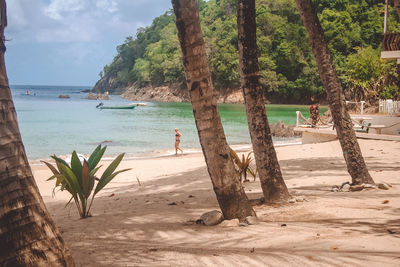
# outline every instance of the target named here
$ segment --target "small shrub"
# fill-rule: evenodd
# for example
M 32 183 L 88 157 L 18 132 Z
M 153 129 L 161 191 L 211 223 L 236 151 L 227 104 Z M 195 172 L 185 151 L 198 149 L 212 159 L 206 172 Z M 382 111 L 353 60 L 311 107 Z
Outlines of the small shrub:
M 71 194 L 71 198 L 68 202 L 67 205 L 73 200 L 74 200 L 81 218 L 85 218 L 90 216 L 89 212 L 96 194 L 101 190 L 114 178 L 121 173 L 130 170 L 130 169 L 115 171 L 125 154 L 124 153 L 117 156 L 110 164 L 99 178 L 95 175 L 101 166 L 97 166 L 101 159 L 107 147 L 102 148 L 100 144 L 90 156 L 88 160 L 84 159 L 82 164 L 75 150 L 72 152 L 71 159 L 71 165 L 62 159 L 54 155 L 52 157 L 55 161 L 57 168 L 47 162 L 41 161 L 46 164 L 53 174 L 48 180 L 56 180 L 55 188 L 59 187 L 61 191 L 67 190 Z M 97 182 L 96 187 L 94 187 L 96 180 Z M 90 204 L 89 202 L 90 196 L 91 197 Z
M 253 159 L 251 157 L 252 152 L 249 152 L 246 157 L 243 153 L 242 158 L 240 158 L 236 152 L 231 148 L 230 149 L 230 153 L 240 177 L 240 181 L 242 181 L 242 176 L 244 176 L 244 181 L 248 181 L 247 177 L 247 173 L 248 173 L 253 176 L 254 180 L 255 181 L 257 173 L 257 169 L 255 172 L 251 167 L 250 164 Z
M 380 94 L 380 98 L 383 99 L 397 99 L 397 98 L 399 94 L 399 88 L 395 85 L 389 85 L 384 88 Z

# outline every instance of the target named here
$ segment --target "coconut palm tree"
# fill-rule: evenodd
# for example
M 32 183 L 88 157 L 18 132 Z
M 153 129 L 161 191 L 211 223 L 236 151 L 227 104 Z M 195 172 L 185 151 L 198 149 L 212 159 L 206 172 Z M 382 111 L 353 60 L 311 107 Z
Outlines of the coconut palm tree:
M 297 4 L 299 10 L 308 34 L 314 56 L 316 60 L 320 77 L 327 93 L 329 105 L 337 133 L 343 152 L 349 174 L 351 175 L 353 184 L 363 184 L 361 183 L 375 184 L 368 171 L 357 140 L 351 119 L 346 106 L 343 90 L 334 65 L 331 54 L 324 36 L 323 30 L 321 26 L 315 10 L 310 0 L 296 0 Z
M 231 157 L 219 114 L 213 87 L 202 33 L 200 25 L 198 5 L 197 0 L 171 0 L 176 18 L 176 25 L 183 57 L 183 61 L 187 84 L 189 90 L 196 124 L 200 142 L 206 162 L 208 170 L 217 198 L 218 202 L 223 214 L 226 219 L 238 218 L 242 220 L 247 216 L 250 216 L 255 214 L 249 203 L 236 171 Z
M 72 258 L 61 236 L 47 210 L 40 195 L 29 165 L 26 156 L 18 126 L 16 114 L 9 88 L 4 59 L 5 47 L 4 29 L 7 25 L 5 0 L 0 0 L 1 23 L 0 28 L 0 150 L 0 266 L 75 266 Z
M 263 192 L 266 203 L 270 203 L 287 201 L 290 196 L 282 175 L 279 164 L 273 144 L 270 130 L 266 113 L 263 89 L 260 83 L 260 79 L 258 61 L 258 50 L 256 40 L 255 0 L 238 0 L 238 13 L 237 17 L 238 31 L 239 63 L 240 68 L 241 84 L 244 96 L 248 123 L 254 154 Z

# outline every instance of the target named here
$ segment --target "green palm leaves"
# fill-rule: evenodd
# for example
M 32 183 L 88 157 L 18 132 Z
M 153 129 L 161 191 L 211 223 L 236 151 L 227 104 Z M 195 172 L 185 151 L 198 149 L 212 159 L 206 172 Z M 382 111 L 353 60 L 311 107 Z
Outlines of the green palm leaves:
M 244 177 L 244 181 L 248 181 L 247 177 L 247 173 L 248 173 L 253 176 L 254 180 L 256 179 L 257 171 L 258 170 L 255 171 L 251 168 L 250 163 L 251 163 L 253 159 L 251 157 L 252 152 L 249 152 L 246 157 L 243 153 L 242 158 L 240 158 L 236 152 L 231 148 L 230 149 L 230 154 L 233 159 L 235 165 L 237 170 L 239 173 L 240 177 L 240 181 L 242 181 L 242 174 Z
M 51 157 L 55 160 L 56 167 L 49 163 L 43 161 L 54 174 L 47 180 L 56 180 L 55 188 L 60 187 L 61 191 L 66 190 L 71 194 L 71 198 L 67 205 L 73 200 L 74 200 L 81 218 L 85 218 L 91 215 L 89 212 L 95 196 L 101 190 L 114 178 L 121 173 L 130 170 L 130 169 L 115 171 L 125 155 L 124 153 L 117 156 L 110 164 L 99 178 L 95 175 L 101 166 L 97 166 L 101 159 L 107 147 L 102 147 L 99 145 L 90 156 L 88 160 L 84 159 L 82 163 L 75 150 L 71 156 L 71 165 L 55 155 Z M 98 181 L 96 187 L 95 186 L 95 181 Z M 88 201 L 91 196 L 90 204 Z

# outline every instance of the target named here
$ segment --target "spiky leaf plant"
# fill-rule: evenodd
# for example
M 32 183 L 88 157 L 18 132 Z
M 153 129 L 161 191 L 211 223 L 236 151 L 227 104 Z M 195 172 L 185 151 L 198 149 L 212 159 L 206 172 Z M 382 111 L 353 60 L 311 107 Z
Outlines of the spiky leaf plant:
M 251 156 L 252 152 L 249 152 L 246 157 L 243 153 L 241 159 L 238 154 L 231 148 L 230 147 L 230 151 L 231 157 L 232 157 L 237 170 L 239 173 L 240 177 L 240 181 L 242 181 L 242 174 L 244 177 L 244 181 L 248 181 L 247 177 L 247 173 L 248 173 L 253 176 L 254 180 L 256 179 L 257 171 L 258 170 L 254 171 L 251 167 L 250 164 L 253 160 Z
M 44 161 L 41 161 L 46 164 L 53 174 L 48 180 L 56 180 L 55 189 L 59 187 L 61 191 L 67 190 L 71 194 L 71 198 L 68 202 L 67 205 L 73 200 L 74 200 L 81 218 L 85 218 L 90 216 L 90 211 L 95 195 L 101 190 L 114 178 L 121 173 L 130 170 L 130 169 L 115 171 L 125 154 L 124 153 L 117 156 L 110 164 L 99 178 L 95 175 L 101 166 L 97 166 L 105 152 L 107 147 L 102 147 L 99 144 L 90 156 L 88 160 L 84 159 L 82 164 L 75 150 L 72 152 L 70 165 L 62 159 L 54 155 L 52 157 L 55 161 L 56 167 L 49 163 Z M 95 185 L 95 181 L 97 181 L 96 188 Z M 88 202 L 91 197 L 90 203 Z

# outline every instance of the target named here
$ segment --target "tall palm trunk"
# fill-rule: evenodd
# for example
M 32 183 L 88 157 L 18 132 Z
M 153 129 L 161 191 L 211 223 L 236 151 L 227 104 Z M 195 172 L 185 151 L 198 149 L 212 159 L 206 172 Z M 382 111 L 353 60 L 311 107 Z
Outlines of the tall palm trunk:
M 323 31 L 316 13 L 312 5 L 311 0 L 296 0 L 298 8 L 309 36 L 312 50 L 317 62 L 320 77 L 327 93 L 329 105 L 337 133 L 343 152 L 349 174 L 351 175 L 353 184 L 360 184 L 364 183 L 375 184 L 368 171 L 360 149 L 349 113 L 348 114 L 342 87 L 337 74 Z
M 396 11 L 398 17 L 400 20 L 400 1 L 398 0 L 394 0 L 394 7 Z
M 286 201 L 290 195 L 283 179 L 279 164 L 274 147 L 266 113 L 264 96 L 260 81 L 258 61 L 258 50 L 256 42 L 255 0 L 238 0 L 238 14 L 237 18 L 238 30 L 238 41 L 240 65 L 241 85 L 243 91 L 250 134 L 257 167 L 264 196 L 266 202 L 269 203 Z
M 254 212 L 248 201 L 231 158 L 218 110 L 210 73 L 203 37 L 200 25 L 198 6 L 197 0 L 172 0 L 173 7 L 176 17 L 176 24 L 182 52 L 186 79 L 190 94 L 192 105 L 200 142 L 217 199 L 225 218 L 229 219 L 234 218 L 244 219 L 247 216 L 254 215 Z
M 27 160 L 18 127 L 15 109 L 12 100 L 7 78 L 4 57 L 5 50 L 4 39 L 4 29 L 7 23 L 6 16 L 6 7 L 5 0 L 0 0 L 1 21 L 0 30 L 0 146 L 0 266 L 74 266 L 74 263 L 59 232 L 56 228 L 46 208 L 40 195 Z

